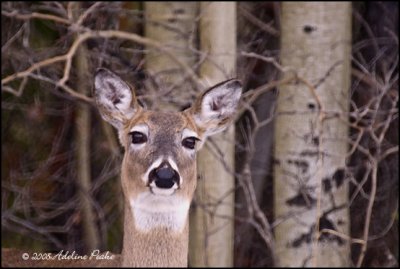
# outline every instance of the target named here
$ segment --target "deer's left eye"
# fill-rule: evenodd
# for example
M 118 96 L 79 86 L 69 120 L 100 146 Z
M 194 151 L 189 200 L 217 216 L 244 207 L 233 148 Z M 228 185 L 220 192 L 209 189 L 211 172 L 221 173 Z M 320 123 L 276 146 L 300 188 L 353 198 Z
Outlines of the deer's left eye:
M 194 149 L 196 144 L 196 141 L 200 140 L 199 139 L 195 137 L 185 137 L 187 138 L 183 139 L 182 144 L 185 148 L 192 149 Z
M 131 132 L 130 134 L 132 138 L 132 143 L 135 144 L 141 144 L 147 142 L 147 136 L 143 133 L 135 131 Z

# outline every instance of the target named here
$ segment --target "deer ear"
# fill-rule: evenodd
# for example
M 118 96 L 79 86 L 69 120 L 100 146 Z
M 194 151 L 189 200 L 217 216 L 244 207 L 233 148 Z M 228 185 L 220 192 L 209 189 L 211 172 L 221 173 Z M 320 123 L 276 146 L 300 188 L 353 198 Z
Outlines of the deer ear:
M 126 82 L 125 82 L 118 76 L 109 70 L 100 67 L 96 72 L 94 82 L 94 90 L 93 94 L 98 108 L 102 117 L 118 129 L 121 129 L 124 123 L 128 120 L 133 117 L 140 107 L 137 101 L 134 93 Z
M 238 106 L 242 91 L 242 86 L 240 81 L 236 79 L 231 79 L 218 84 L 206 91 L 200 96 L 198 98 L 194 104 L 189 110 L 198 127 L 204 131 L 205 137 L 222 131 L 231 123 L 234 118 L 235 113 Z

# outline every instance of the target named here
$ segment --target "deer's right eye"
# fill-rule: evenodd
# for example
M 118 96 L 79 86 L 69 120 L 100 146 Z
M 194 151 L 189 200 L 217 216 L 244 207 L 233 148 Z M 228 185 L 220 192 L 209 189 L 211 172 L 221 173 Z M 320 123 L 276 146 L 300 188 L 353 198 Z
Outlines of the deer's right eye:
M 135 144 L 141 144 L 147 142 L 147 136 L 143 133 L 135 131 L 131 132 L 130 134 L 132 138 L 132 143 Z
M 195 147 L 196 141 L 200 140 L 199 139 L 195 137 L 189 137 L 185 138 L 182 142 L 182 145 L 187 148 L 190 149 L 194 149 Z

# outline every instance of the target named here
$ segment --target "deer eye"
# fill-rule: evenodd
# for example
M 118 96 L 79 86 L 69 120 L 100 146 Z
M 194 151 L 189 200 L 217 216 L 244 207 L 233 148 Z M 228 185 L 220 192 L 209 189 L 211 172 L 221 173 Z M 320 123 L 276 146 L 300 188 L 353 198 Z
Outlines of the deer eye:
M 130 134 L 132 138 L 132 143 L 135 144 L 141 144 L 147 142 L 147 136 L 143 133 L 136 131 L 131 132 Z
M 184 140 L 183 138 L 182 145 L 185 147 L 189 149 L 194 149 L 195 147 L 196 141 L 200 140 L 199 139 L 195 137 L 186 137 Z

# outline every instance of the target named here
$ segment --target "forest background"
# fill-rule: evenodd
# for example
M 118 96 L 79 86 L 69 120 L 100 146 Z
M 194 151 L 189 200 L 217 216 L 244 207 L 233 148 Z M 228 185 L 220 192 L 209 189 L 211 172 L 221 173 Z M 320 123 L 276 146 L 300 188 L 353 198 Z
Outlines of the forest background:
M 315 257 L 329 256 L 333 265 L 398 267 L 398 2 L 385 2 L 323 3 L 245 2 L 229 3 L 233 16 L 228 18 L 227 31 L 214 32 L 206 27 L 205 19 L 220 19 L 227 15 L 228 6 L 215 2 L 2 2 L 2 246 L 42 251 L 74 250 L 82 254 L 93 248 L 121 253 L 123 200 L 118 179 L 123 152 L 115 132 L 98 114 L 91 97 L 93 75 L 98 67 L 108 67 L 134 86 L 141 102 L 149 108 L 182 110 L 192 102 L 197 94 L 214 83 L 235 76 L 243 82 L 243 98 L 234 127 L 219 138 L 209 140 L 199 160 L 199 172 L 205 179 L 199 186 L 206 194 L 197 193 L 191 209 L 190 266 L 294 266 L 318 263 Z M 219 40 L 233 40 L 230 45 L 214 51 L 204 45 Z M 208 184 L 207 177 L 221 173 L 221 184 Z M 234 27 L 234 35 L 227 37 L 229 27 Z M 334 98 L 326 93 L 337 93 Z M 300 259 L 292 255 L 299 252 Z

